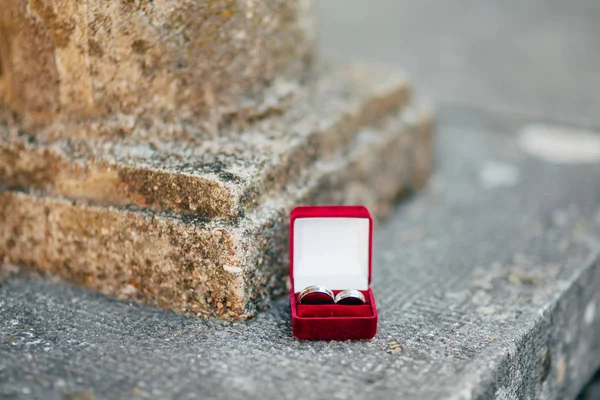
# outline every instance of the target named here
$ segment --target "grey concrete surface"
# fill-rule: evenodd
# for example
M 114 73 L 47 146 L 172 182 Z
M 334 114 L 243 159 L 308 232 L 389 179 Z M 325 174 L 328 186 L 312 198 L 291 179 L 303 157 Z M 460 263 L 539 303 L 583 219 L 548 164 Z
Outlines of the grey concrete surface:
M 381 315 L 378 336 L 369 342 L 301 342 L 291 338 L 288 299 L 279 299 L 270 310 L 245 323 L 200 321 L 158 310 L 111 300 L 80 288 L 14 275 L 5 276 L 0 287 L 0 397 L 49 399 L 186 398 L 334 399 L 373 398 L 425 399 L 430 398 L 574 398 L 600 363 L 600 164 L 570 165 L 552 164 L 527 156 L 518 145 L 517 136 L 526 121 L 510 120 L 459 109 L 442 110 L 438 141 L 439 166 L 427 190 L 400 205 L 390 220 L 376 229 L 373 288 Z
M 503 113 L 517 114 L 578 124 L 600 126 L 600 115 L 597 104 L 600 99 L 600 54 L 597 43 L 600 36 L 600 2 L 593 0 L 558 1 L 554 0 L 379 0 L 365 1 L 325 0 L 319 2 L 322 14 L 320 28 L 321 48 L 328 52 L 338 52 L 342 57 L 355 58 L 360 57 L 406 69 L 423 97 L 445 104 L 458 104 L 481 107 Z

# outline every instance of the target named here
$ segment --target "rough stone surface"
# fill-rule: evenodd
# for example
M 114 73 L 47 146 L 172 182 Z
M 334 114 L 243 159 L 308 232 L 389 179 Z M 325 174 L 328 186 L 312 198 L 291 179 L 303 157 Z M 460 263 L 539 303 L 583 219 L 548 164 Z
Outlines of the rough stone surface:
M 272 296 L 284 292 L 287 276 L 287 215 L 297 204 L 366 204 L 377 215 L 385 215 L 398 195 L 422 187 L 432 170 L 432 113 L 409 105 L 411 90 L 404 76 L 363 65 L 339 67 L 327 64 L 317 69 L 318 73 L 300 85 L 282 85 L 259 117 L 233 121 L 216 137 L 193 122 L 171 121 L 177 134 L 143 125 L 119 136 L 122 119 L 107 117 L 92 130 L 105 130 L 97 135 L 77 134 L 78 119 L 69 129 L 55 130 L 62 122 L 30 132 L 17 120 L 0 127 L 0 259 L 62 276 L 64 279 L 124 300 L 132 300 L 198 316 L 213 316 L 225 319 L 246 319 L 268 304 Z
M 89 201 L 95 204 L 120 206 L 129 204 L 156 210 L 169 210 L 179 214 L 191 214 L 205 218 L 222 217 L 237 218 L 271 192 L 278 190 L 305 170 L 313 161 L 323 159 L 343 149 L 355 138 L 361 127 L 376 126 L 386 117 L 406 105 L 410 99 L 410 88 L 407 80 L 400 74 L 361 65 L 329 67 L 321 68 L 319 77 L 292 91 L 286 103 L 276 102 L 277 112 L 241 126 L 232 126 L 216 139 L 196 125 L 196 133 L 174 139 L 165 132 L 161 134 L 142 128 L 126 137 L 85 138 L 73 134 L 74 129 L 63 131 L 58 139 L 53 133 L 43 129 L 34 133 L 25 133 L 18 124 L 0 126 L 0 182 L 9 187 L 25 187 L 46 195 Z M 111 122 L 95 128 L 110 130 Z M 175 125 L 191 130 L 192 126 Z
M 300 342 L 292 339 L 287 298 L 274 302 L 271 309 L 246 322 L 205 321 L 137 305 L 114 301 L 81 288 L 11 274 L 8 265 L 0 289 L 0 394 L 8 398 L 208 398 L 313 399 L 332 398 L 474 399 L 573 398 L 600 364 L 600 202 L 600 165 L 560 165 L 534 159 L 520 151 L 516 137 L 526 121 L 510 120 L 453 109 L 441 114 L 437 140 L 439 164 L 429 187 L 398 207 L 390 221 L 376 228 L 373 286 L 381 317 L 378 335 L 369 342 Z
M 12 109 L 18 111 L 24 125 L 48 123 L 51 115 L 54 121 L 114 114 L 134 116 L 150 115 L 157 120 L 197 116 L 208 117 L 216 126 L 224 115 L 234 114 L 262 101 L 264 88 L 269 86 L 277 79 L 298 81 L 305 72 L 314 51 L 314 5 L 312 0 L 277 1 L 229 0 L 159 0 L 84 0 L 2 0 L 0 4 L 0 63 L 2 67 L 2 98 Z M 85 133 L 91 136 L 97 133 L 91 129 Z
M 33 266 L 42 270 L 58 274 L 68 280 L 126 300 L 134 300 L 191 314 L 227 318 L 248 318 L 270 301 L 271 295 L 284 292 L 287 272 L 287 219 L 290 209 L 299 204 L 366 204 L 377 215 L 383 215 L 400 192 L 418 188 L 431 170 L 432 116 L 409 107 L 399 115 L 383 118 L 378 127 L 363 127 L 348 146 L 341 147 L 332 156 L 320 158 L 295 178 L 261 201 L 243 216 L 235 219 L 208 219 L 202 215 L 183 217 L 167 212 L 158 213 L 130 206 L 123 208 L 105 207 L 13 189 L 0 190 L 0 257 L 9 262 Z

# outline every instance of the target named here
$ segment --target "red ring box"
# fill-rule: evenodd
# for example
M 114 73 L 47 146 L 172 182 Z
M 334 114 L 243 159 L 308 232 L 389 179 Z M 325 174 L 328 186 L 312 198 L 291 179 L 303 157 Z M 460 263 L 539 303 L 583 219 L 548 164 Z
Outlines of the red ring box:
M 374 298 L 370 285 L 372 273 L 372 243 L 373 221 L 368 209 L 362 206 L 309 206 L 295 208 L 290 214 L 290 276 L 291 284 L 290 299 L 293 335 L 300 340 L 350 340 L 371 339 L 375 336 L 377 329 L 378 315 Z M 366 301 L 365 305 L 299 304 L 298 299 L 299 291 L 310 285 L 324 285 L 336 294 L 345 289 L 358 289 L 364 294 Z

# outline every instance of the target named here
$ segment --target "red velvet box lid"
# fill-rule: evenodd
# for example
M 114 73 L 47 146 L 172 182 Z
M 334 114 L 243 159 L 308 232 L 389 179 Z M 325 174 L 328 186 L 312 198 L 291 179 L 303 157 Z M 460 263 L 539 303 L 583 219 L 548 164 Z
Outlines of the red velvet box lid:
M 290 257 L 290 278 L 293 289 L 294 287 L 294 229 L 296 220 L 300 218 L 363 218 L 368 220 L 368 284 L 370 284 L 372 276 L 372 245 L 373 221 L 370 213 L 366 207 L 362 206 L 303 206 L 295 208 L 291 213 L 290 220 L 290 241 L 289 245 Z M 345 287 L 333 287 L 330 289 L 348 289 Z

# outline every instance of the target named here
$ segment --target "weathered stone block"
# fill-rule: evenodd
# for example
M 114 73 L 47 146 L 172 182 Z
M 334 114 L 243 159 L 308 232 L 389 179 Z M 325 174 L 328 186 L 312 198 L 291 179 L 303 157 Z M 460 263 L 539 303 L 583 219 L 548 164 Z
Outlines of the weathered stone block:
M 313 0 L 153 0 L 0 0 L 0 260 L 32 266 L 118 298 L 138 301 L 193 314 L 245 319 L 284 289 L 286 273 L 287 213 L 300 203 L 363 203 L 377 215 L 385 214 L 398 193 L 423 185 L 431 169 L 431 116 L 411 108 L 411 87 L 403 76 L 364 66 L 311 65 L 315 38 Z
M 0 182 L 9 187 L 26 187 L 42 194 L 92 202 L 97 205 L 121 206 L 130 204 L 156 210 L 169 210 L 179 214 L 191 214 L 205 218 L 235 218 L 243 214 L 271 192 L 280 188 L 303 172 L 312 162 L 331 156 L 353 140 L 361 127 L 375 124 L 408 103 L 410 96 L 410 87 L 407 80 L 401 75 L 356 65 L 349 67 L 331 67 L 324 69 L 318 79 L 296 90 L 286 103 L 277 103 L 276 110 L 257 120 L 231 126 L 216 137 L 190 124 L 175 124 L 178 130 L 197 129 L 194 134 L 176 137 L 140 127 L 124 138 L 115 135 L 122 127 L 111 127 L 110 120 L 100 126 L 112 133 L 99 137 L 85 133 L 77 137 L 76 132 L 84 128 L 72 125 L 65 130 L 41 129 L 37 131 L 25 131 L 17 124 L 0 126 Z M 97 125 L 85 129 L 102 129 Z
M 216 124 L 223 114 L 236 113 L 262 99 L 264 88 L 270 86 L 276 79 L 297 81 L 304 73 L 312 57 L 315 39 L 314 30 L 314 5 L 312 0 L 277 1 L 235 0 L 85 0 L 0 0 L 0 53 L 2 97 L 11 108 L 18 111 L 25 122 L 46 123 L 50 114 L 68 121 L 74 116 L 85 117 L 110 114 L 145 115 L 151 114 L 159 120 L 172 117 L 210 116 Z
M 392 114 L 360 129 L 350 142 L 307 166 L 286 184 L 263 196 L 258 204 L 243 215 L 233 219 L 216 218 L 211 220 L 202 215 L 182 216 L 166 211 L 155 211 L 137 206 L 119 207 L 93 205 L 93 201 L 78 201 L 29 190 L 5 189 L 0 192 L 0 254 L 6 261 L 33 266 L 62 276 L 68 280 L 122 299 L 133 300 L 192 314 L 225 318 L 247 318 L 271 300 L 271 295 L 284 291 L 287 271 L 287 214 L 293 206 L 304 203 L 364 203 L 381 216 L 400 191 L 412 189 L 430 171 L 432 118 L 429 114 L 407 109 L 398 116 Z

